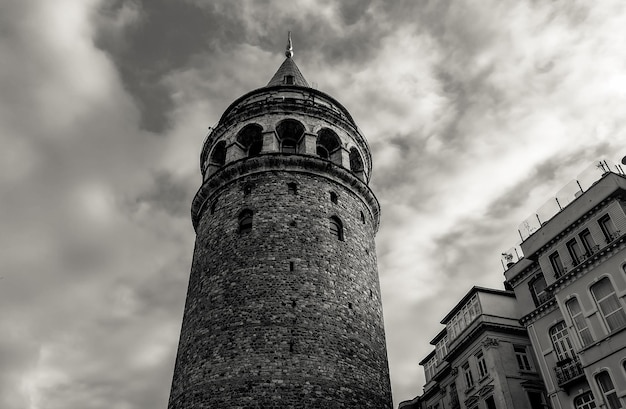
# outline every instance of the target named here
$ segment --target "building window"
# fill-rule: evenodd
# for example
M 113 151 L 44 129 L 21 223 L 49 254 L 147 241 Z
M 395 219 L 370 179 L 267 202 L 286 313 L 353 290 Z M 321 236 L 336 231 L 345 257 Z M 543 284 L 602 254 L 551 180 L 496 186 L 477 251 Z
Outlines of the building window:
M 330 192 L 330 199 L 332 203 L 337 204 L 338 200 L 338 197 L 336 193 L 334 192 Z
M 253 212 L 250 210 L 246 209 L 241 212 L 239 216 L 239 233 L 246 233 L 250 232 L 252 228 L 253 218 Z
M 493 396 L 489 396 L 489 397 L 485 399 L 485 401 L 487 409 L 497 409 L 497 407 L 495 404 L 495 402 Z
M 514 350 L 518 366 L 519 369 L 523 371 L 528 371 L 532 370 L 526 347 L 525 346 L 515 345 Z
M 244 196 L 245 196 L 249 195 L 252 191 L 252 185 L 248 184 L 246 184 L 245 186 L 244 184 L 243 190 Z
M 558 252 L 553 252 L 549 257 L 550 263 L 557 278 L 561 276 L 565 271 L 560 256 Z
M 475 356 L 477 363 L 479 379 L 481 379 L 487 376 L 487 368 L 485 359 L 483 351 L 481 349 Z
M 626 326 L 626 315 L 611 283 L 609 279 L 605 277 L 591 287 L 591 291 L 603 318 L 610 332 L 613 332 Z
M 531 409 L 544 409 L 548 407 L 545 403 L 543 395 L 543 393 L 536 391 L 528 391 L 527 393 L 529 400 Z
M 363 224 L 367 223 L 366 222 L 365 216 L 363 212 L 361 210 L 360 215 L 360 219 Z
M 571 342 L 569 338 L 569 334 L 564 321 L 561 321 L 549 330 L 550 336 L 552 342 L 553 348 L 557 358 L 557 361 L 564 361 L 570 359 L 574 356 L 573 352 L 573 348 Z
M 332 236 L 334 237 L 338 240 L 342 241 L 344 240 L 343 227 L 342 223 L 338 217 L 334 216 L 330 218 L 330 231 Z
M 468 389 L 474 386 L 474 381 L 469 362 L 467 362 L 462 365 L 462 370 L 465 381 L 465 383 Z
M 534 301 L 535 306 L 539 306 L 550 299 L 550 294 L 546 290 L 547 285 L 545 279 L 542 274 L 533 279 L 529 284 L 531 295 Z
M 601 391 L 603 395 L 605 403 L 609 409 L 621 409 L 622 406 L 617 395 L 616 390 L 610 376 L 608 372 L 604 371 L 596 376 L 596 380 Z
M 281 143 L 281 152 L 290 154 L 297 153 L 298 149 L 298 142 L 302 139 L 305 132 L 305 127 L 298 121 L 291 119 L 287 119 L 280 122 L 276 127 L 276 133 Z
M 617 236 L 615 227 L 609 215 L 607 214 L 598 220 L 601 229 L 607 243 L 609 243 Z
M 585 228 L 579 235 L 579 237 L 583 245 L 587 257 L 591 256 L 593 254 L 595 247 L 596 246 L 594 241 L 589 230 Z
M 457 390 L 456 385 L 456 383 L 452 383 L 451 385 L 450 383 L 450 401 L 453 409 L 454 408 L 459 408 L 460 404 Z
M 219 141 L 215 146 L 210 156 L 210 161 L 209 159 L 210 164 L 221 166 L 225 164 L 226 154 L 226 145 L 225 141 Z
M 337 165 L 341 165 L 341 140 L 335 132 L 327 128 L 323 128 L 317 133 L 316 150 L 317 155 L 324 159 L 330 160 Z
M 566 306 L 580 339 L 582 346 L 585 347 L 593 342 L 593 338 L 577 298 L 573 298 L 566 302 Z
M 443 361 L 444 358 L 447 354 L 448 341 L 448 337 L 449 336 L 445 335 L 444 336 L 436 345 L 436 355 L 438 359 L 438 360 Z
M 284 83 L 287 85 L 293 85 L 294 83 L 294 76 L 292 75 L 288 75 L 284 76 Z
M 474 319 L 480 315 L 481 311 L 478 298 L 475 294 L 450 320 L 447 324 L 447 328 L 450 339 L 454 339 L 468 326 L 472 323 Z
M 573 240 L 568 241 L 566 245 L 571 258 L 572 258 L 572 265 L 575 266 L 579 264 L 583 259 L 583 253 L 581 248 L 579 244 L 576 239 L 571 239 Z
M 236 141 L 241 147 L 245 153 L 247 157 L 251 157 L 259 155 L 261 153 L 263 146 L 263 138 L 262 127 L 257 124 L 248 124 L 237 134 Z
M 292 182 L 287 184 L 288 189 L 288 193 L 293 194 L 297 194 L 297 184 Z
M 596 405 L 592 394 L 591 391 L 588 391 L 576 397 L 574 400 L 575 409 L 592 409 L 596 408 Z
M 426 363 L 424 367 L 425 369 L 425 376 L 426 382 L 429 382 L 435 374 L 436 363 L 436 359 L 433 357 L 427 362 Z

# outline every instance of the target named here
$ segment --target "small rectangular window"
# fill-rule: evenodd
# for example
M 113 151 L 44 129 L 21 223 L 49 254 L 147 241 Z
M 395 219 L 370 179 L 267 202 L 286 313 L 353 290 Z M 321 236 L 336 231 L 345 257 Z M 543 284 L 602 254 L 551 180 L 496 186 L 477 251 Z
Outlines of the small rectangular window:
M 572 259 L 572 263 L 574 267 L 577 265 L 583 260 L 582 255 L 583 257 L 583 253 L 579 244 L 576 239 L 571 239 L 573 240 L 568 241 L 566 245 L 569 253 Z
M 526 348 L 525 346 L 514 346 L 514 350 L 519 370 L 528 371 L 532 370 Z
M 616 236 L 616 230 L 614 225 L 609 215 L 607 214 L 598 220 L 601 229 L 607 243 L 610 243 Z
M 288 193 L 293 194 L 297 194 L 297 184 L 295 183 L 288 183 L 287 185 L 288 189 Z
M 290 75 L 288 75 L 284 77 L 285 83 L 287 85 L 293 85 L 294 83 L 294 76 Z
M 487 376 L 487 368 L 485 359 L 483 351 L 479 351 L 475 356 L 476 357 L 478 369 L 479 379 L 481 379 Z
M 565 272 L 560 256 L 558 252 L 553 252 L 549 257 L 550 262 L 555 274 L 555 277 L 559 277 Z
M 584 229 L 579 235 L 579 239 L 580 238 L 587 256 L 588 257 L 593 254 L 595 245 L 595 242 L 594 242 L 590 232 L 588 229 Z
M 462 368 L 463 374 L 467 388 L 469 388 L 473 387 L 474 383 L 474 381 L 470 366 L 468 362 L 467 362 L 462 365 Z

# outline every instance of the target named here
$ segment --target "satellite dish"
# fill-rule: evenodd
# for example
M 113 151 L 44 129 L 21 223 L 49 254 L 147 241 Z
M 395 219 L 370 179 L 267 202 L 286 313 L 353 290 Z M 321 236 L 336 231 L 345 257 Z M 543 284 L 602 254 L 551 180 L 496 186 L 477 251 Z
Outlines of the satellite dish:
M 624 156 L 621 161 L 622 164 L 625 165 L 626 165 L 626 156 Z

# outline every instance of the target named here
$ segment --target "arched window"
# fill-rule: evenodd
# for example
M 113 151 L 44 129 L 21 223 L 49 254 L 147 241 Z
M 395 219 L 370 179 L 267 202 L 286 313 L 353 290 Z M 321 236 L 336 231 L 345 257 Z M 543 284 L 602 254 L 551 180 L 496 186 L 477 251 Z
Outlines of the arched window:
M 596 380 L 604 398 L 605 403 L 608 409 L 621 409 L 623 408 L 617 395 L 615 387 L 609 374 L 607 371 L 605 371 L 600 373 L 596 376 Z
M 349 154 L 350 170 L 356 173 L 364 171 L 364 167 L 363 162 L 361 156 L 358 151 L 355 147 L 352 147 Z
M 225 164 L 226 154 L 226 146 L 225 141 L 221 141 L 216 144 L 211 153 L 210 158 L 210 164 L 215 165 L 221 166 Z
M 579 338 L 583 347 L 589 345 L 593 342 L 593 337 L 591 333 L 577 298 L 572 298 L 566 302 L 566 307 L 577 331 L 579 336 Z
M 569 334 L 564 321 L 562 321 L 550 328 L 549 332 L 553 347 L 555 353 L 558 361 L 563 361 L 570 358 L 574 356 L 573 348 L 571 342 L 569 338 Z
M 575 409 L 592 409 L 596 408 L 596 405 L 592 394 L 590 390 L 576 397 L 574 400 Z
M 263 145 L 262 127 L 256 124 L 248 124 L 238 133 L 237 138 L 237 142 L 241 145 L 244 150 L 247 157 L 257 156 L 261 153 Z
M 253 213 L 250 209 L 246 209 L 242 211 L 241 211 L 238 218 L 239 224 L 239 233 L 247 233 L 251 231 L 253 222 Z
M 292 119 L 287 119 L 282 121 L 277 125 L 276 130 L 281 146 L 281 152 L 286 153 L 298 153 L 298 146 L 304 135 L 305 129 L 301 123 Z
M 325 159 L 331 159 L 334 163 L 339 164 L 341 163 L 341 154 L 339 150 L 341 145 L 339 138 L 335 132 L 327 128 L 324 128 L 318 132 L 316 144 L 316 151 L 317 155 Z
M 609 332 L 613 332 L 626 326 L 626 315 L 611 283 L 609 279 L 605 277 L 591 287 L 591 291 L 602 317 L 608 328 Z
M 341 221 L 338 217 L 334 216 L 333 215 L 330 219 L 330 229 L 331 235 L 337 239 L 338 240 L 343 241 L 344 239 L 343 229 L 343 225 Z

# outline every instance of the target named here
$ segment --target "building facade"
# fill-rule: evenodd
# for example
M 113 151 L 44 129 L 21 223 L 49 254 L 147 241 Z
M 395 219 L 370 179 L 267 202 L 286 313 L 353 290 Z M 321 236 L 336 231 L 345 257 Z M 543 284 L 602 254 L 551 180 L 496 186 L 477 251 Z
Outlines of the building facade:
M 392 406 L 374 236 L 379 226 L 379 203 L 368 185 L 372 166 L 369 146 L 348 111 L 331 96 L 310 87 L 293 60 L 290 39 L 285 60 L 267 86 L 245 94 L 230 105 L 204 143 L 200 159 L 203 182 L 192 203 L 192 220 L 197 236 L 169 403 L 169 408 L 361 408 L 384 409 Z
M 424 367 L 426 382 L 422 396 L 398 405 L 402 409 L 542 409 L 545 402 L 545 393 L 532 352 L 532 348 L 524 327 L 520 325 L 515 295 L 510 291 L 473 287 L 440 322 L 446 326 L 431 342 L 435 349 L 419 363 Z
M 591 169 L 599 173 L 599 178 L 580 177 L 573 184 L 573 194 L 568 198 L 557 194 L 558 211 L 548 218 L 537 215 L 537 226 L 527 221 L 520 228 L 522 257 L 514 262 L 510 255 L 505 276 L 507 281 L 514 289 L 522 316 L 520 322 L 527 328 L 547 390 L 551 407 L 557 409 L 626 408 L 626 237 L 626 180 L 620 167 L 614 167 L 615 173 L 605 160 L 595 164 Z

